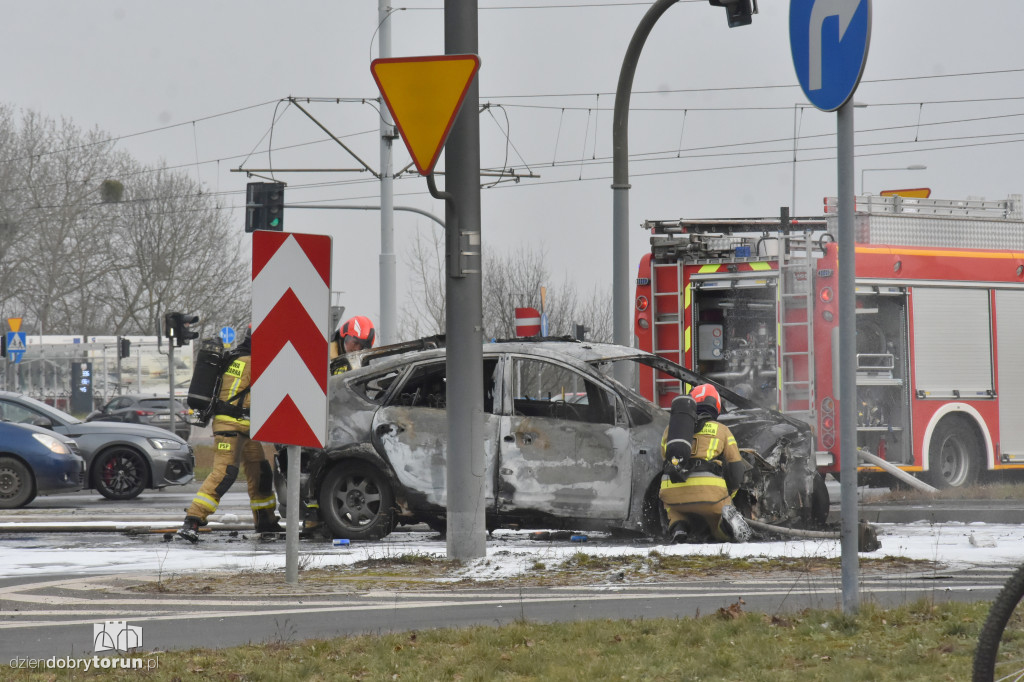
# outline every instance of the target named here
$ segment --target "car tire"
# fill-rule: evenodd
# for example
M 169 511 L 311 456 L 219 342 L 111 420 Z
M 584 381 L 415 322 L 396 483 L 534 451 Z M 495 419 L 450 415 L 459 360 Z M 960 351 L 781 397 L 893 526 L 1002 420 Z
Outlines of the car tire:
M 983 449 L 983 445 L 973 426 L 963 419 L 946 417 L 940 421 L 933 432 L 929 445 L 929 470 L 927 474 L 928 482 L 937 488 L 944 489 L 965 487 L 974 483 L 978 476 Z
M 393 528 L 392 520 L 393 493 L 384 473 L 367 463 L 354 460 L 347 460 L 336 464 L 326 475 L 320 486 L 319 499 L 321 516 L 336 538 L 345 538 L 355 540 L 376 540 L 389 534 Z
M 830 494 L 824 479 L 818 472 L 813 473 L 813 485 L 810 503 L 809 514 L 809 522 L 811 526 L 819 528 L 824 527 L 827 523 L 830 510 Z
M 126 447 L 117 447 L 100 453 L 92 462 L 92 486 L 105 497 L 114 500 L 127 500 L 136 498 L 145 489 L 149 479 L 149 467 L 145 457 L 139 451 Z
M 36 497 L 36 488 L 33 474 L 29 468 L 21 461 L 12 457 L 0 457 L 0 508 L 9 509 L 25 506 Z

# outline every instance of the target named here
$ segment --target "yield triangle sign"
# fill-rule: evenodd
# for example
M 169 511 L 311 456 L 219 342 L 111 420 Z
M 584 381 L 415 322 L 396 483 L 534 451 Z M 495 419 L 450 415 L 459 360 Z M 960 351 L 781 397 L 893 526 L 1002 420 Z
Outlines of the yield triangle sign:
M 481 63 L 477 55 L 445 55 L 433 56 L 377 59 L 371 62 L 371 72 L 420 175 L 429 175 L 432 171 L 468 89 Z

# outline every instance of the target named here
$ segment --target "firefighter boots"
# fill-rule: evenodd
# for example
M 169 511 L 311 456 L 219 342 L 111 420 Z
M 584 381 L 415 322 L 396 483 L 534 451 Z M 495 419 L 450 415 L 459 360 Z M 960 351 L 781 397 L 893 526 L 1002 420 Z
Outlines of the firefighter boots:
M 265 509 L 257 510 L 253 512 L 255 531 L 258 533 L 281 533 L 286 531 L 280 526 L 274 514 Z
M 752 533 L 750 528 L 739 511 L 735 506 L 729 505 L 722 508 L 722 520 L 726 525 L 732 536 L 734 541 L 742 543 L 750 540 Z
M 200 518 L 192 516 L 187 516 L 181 528 L 177 532 L 178 536 L 194 544 L 198 543 L 199 539 L 198 529 L 200 525 Z
M 688 534 L 686 524 L 682 521 L 674 522 L 669 529 L 669 541 L 673 544 L 685 544 L 688 539 Z

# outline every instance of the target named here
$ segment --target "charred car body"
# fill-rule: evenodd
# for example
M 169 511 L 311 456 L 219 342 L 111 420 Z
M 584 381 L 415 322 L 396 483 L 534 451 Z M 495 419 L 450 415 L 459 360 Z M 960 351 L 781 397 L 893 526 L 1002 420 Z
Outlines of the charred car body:
M 621 362 L 654 366 L 668 389 L 679 391 L 709 380 L 664 359 L 633 348 L 563 339 L 506 341 L 484 344 L 484 467 L 487 526 L 622 531 L 660 537 L 665 531 L 663 508 L 658 496 L 662 473 L 661 440 L 670 415 L 612 377 L 612 366 Z M 424 523 L 441 532 L 445 529 L 447 424 L 444 337 L 432 338 L 363 352 L 350 366 L 362 365 L 331 377 L 329 387 L 328 444 L 324 450 L 303 450 L 302 497 L 319 504 L 319 515 L 334 537 L 357 539 L 382 538 L 398 524 Z M 809 429 L 804 423 L 758 406 L 714 382 L 724 401 L 720 420 L 732 429 L 748 467 L 744 485 L 734 500 L 744 515 L 772 524 L 812 526 L 823 524 L 828 512 L 828 492 L 815 468 Z M 278 499 L 285 499 L 286 448 L 277 456 Z

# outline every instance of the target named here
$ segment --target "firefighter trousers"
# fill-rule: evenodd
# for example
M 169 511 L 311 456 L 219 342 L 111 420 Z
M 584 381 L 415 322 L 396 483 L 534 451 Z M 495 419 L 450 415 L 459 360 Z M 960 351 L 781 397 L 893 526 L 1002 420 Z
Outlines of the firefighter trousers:
M 215 451 L 212 470 L 203 483 L 186 512 L 187 516 L 198 518 L 201 523 L 218 508 L 221 498 L 231 487 L 238 475 L 238 460 L 240 454 L 246 478 L 254 523 L 258 529 L 276 523 L 276 499 L 273 488 L 273 473 L 260 443 L 250 439 L 248 431 L 214 429 Z
M 726 523 L 722 521 L 722 514 L 725 507 L 732 506 L 731 498 L 723 478 L 710 473 L 698 472 L 690 475 L 684 482 L 676 483 L 666 480 L 662 482 L 659 496 L 665 506 L 670 529 L 675 522 L 683 522 L 692 540 L 697 540 L 710 534 L 710 538 L 719 542 L 725 542 L 733 539 Z

